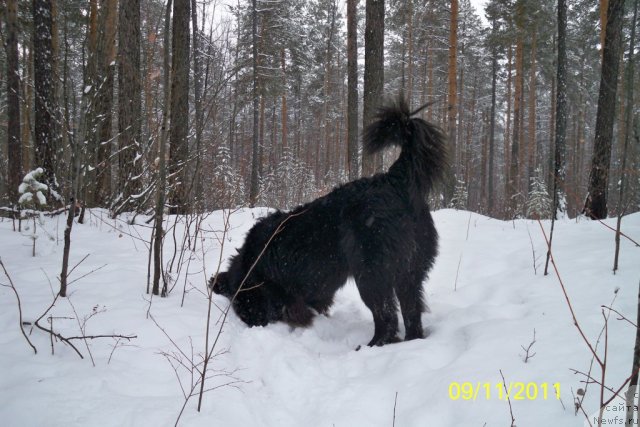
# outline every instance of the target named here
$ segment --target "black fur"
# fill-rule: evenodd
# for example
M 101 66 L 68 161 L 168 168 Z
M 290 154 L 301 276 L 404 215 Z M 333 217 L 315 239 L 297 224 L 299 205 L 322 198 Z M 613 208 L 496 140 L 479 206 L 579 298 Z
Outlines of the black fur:
M 317 313 L 327 313 L 333 302 L 334 295 L 350 276 L 354 278 L 362 299 L 373 314 L 375 330 L 370 346 L 398 341 L 397 300 L 402 313 L 407 340 L 424 337 L 420 315 L 425 309 L 422 284 L 437 255 L 437 234 L 426 200 L 433 183 L 441 179 L 446 165 L 445 137 L 438 128 L 415 116 L 401 99 L 395 104 L 381 109 L 376 121 L 369 126 L 365 133 L 364 147 L 370 154 L 395 144 L 401 147 L 401 154 L 388 172 L 357 180 L 338 187 L 328 194 L 287 213 L 278 211 L 259 220 L 248 233 L 244 245 L 232 259 L 228 271 L 211 278 L 210 284 L 214 292 L 231 298 L 235 313 L 250 326 L 266 325 L 271 322 L 284 321 L 294 326 L 309 326 Z

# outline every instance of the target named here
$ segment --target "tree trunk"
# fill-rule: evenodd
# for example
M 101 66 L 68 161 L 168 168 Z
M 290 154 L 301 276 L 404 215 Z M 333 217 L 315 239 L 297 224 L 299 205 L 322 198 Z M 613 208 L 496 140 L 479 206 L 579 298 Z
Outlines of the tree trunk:
M 506 123 L 504 137 L 504 175 L 505 179 L 504 204 L 504 211 L 505 217 L 509 217 L 510 204 L 511 182 L 510 170 L 511 160 L 511 138 L 512 116 L 513 100 L 512 96 L 513 78 L 513 49 L 511 43 L 509 43 L 507 58 L 507 89 L 506 102 L 507 106 L 506 115 Z
M 457 128 L 457 65 L 458 11 L 458 0 L 450 0 L 451 8 L 449 35 L 448 60 L 448 85 L 447 108 L 447 128 L 449 143 L 449 154 L 452 164 L 452 170 L 445 184 L 445 204 L 448 204 L 453 196 L 458 171 L 456 134 Z
M 589 180 L 588 194 L 583 212 L 592 219 L 603 219 L 607 217 L 607 208 L 608 178 L 610 163 L 618 78 L 619 56 L 621 44 L 622 25 L 624 10 L 624 0 L 610 0 L 608 9 L 605 41 L 603 55 L 595 132 L 594 149 Z
M 566 67 L 567 63 L 566 44 L 567 10 L 566 0 L 558 0 L 558 47 L 556 85 L 555 138 L 554 143 L 555 151 L 554 174 L 553 184 L 554 192 L 553 218 L 557 218 L 558 212 L 566 212 L 565 195 L 566 163 L 566 138 L 567 116 L 567 100 Z
M 347 130 L 348 134 L 347 151 L 347 162 L 348 166 L 349 180 L 354 180 L 358 178 L 359 174 L 358 132 L 358 80 L 357 47 L 357 4 L 358 0 L 347 0 L 347 66 L 348 70 L 347 111 Z
M 558 38 L 557 73 L 556 78 L 557 90 L 556 88 L 555 139 L 554 143 L 555 149 L 555 156 L 553 180 L 553 207 L 551 228 L 549 240 L 549 245 L 546 258 L 544 275 L 548 275 L 548 267 L 550 259 L 554 228 L 556 218 L 559 211 L 565 211 L 565 197 L 564 193 L 565 189 L 566 167 L 565 161 L 566 151 L 566 130 L 567 114 L 566 91 L 566 41 L 567 11 L 566 0 L 558 0 L 557 11 Z
M 44 168 L 43 182 L 49 186 L 49 194 L 58 189 L 57 180 L 55 174 L 55 131 L 54 112 L 53 72 L 52 68 L 53 58 L 52 33 L 52 18 L 51 1 L 45 0 L 33 0 L 33 29 L 34 62 L 35 114 L 34 145 L 35 157 L 34 166 Z
M 497 48 L 495 45 L 492 49 L 492 75 L 491 98 L 490 121 L 489 137 L 488 172 L 488 212 L 489 216 L 492 216 L 494 212 L 494 199 L 495 201 L 493 176 L 494 174 L 494 161 L 496 114 L 496 98 L 497 84 L 498 62 L 498 55 Z M 497 20 L 494 18 L 492 22 L 492 31 L 495 35 L 497 31 Z
M 287 122 L 288 118 L 287 97 L 287 86 L 286 53 L 284 48 L 282 48 L 281 51 L 282 85 L 281 106 L 281 153 L 288 152 L 288 142 L 287 137 L 288 131 Z
M 19 195 L 18 189 L 23 177 L 22 151 L 20 121 L 20 85 L 19 62 L 17 34 L 17 0 L 8 0 L 6 3 L 6 39 L 7 87 L 7 126 L 8 148 L 7 152 L 8 166 L 8 194 L 10 203 L 17 203 Z
M 378 107 L 383 95 L 384 75 L 384 25 L 385 7 L 384 0 L 366 0 L 365 49 L 363 112 L 363 131 L 373 121 Z M 362 165 L 362 175 L 368 176 L 382 169 L 382 153 L 377 153 L 373 155 L 369 155 L 363 152 Z
M 632 22 L 629 46 L 629 57 L 627 63 L 625 75 L 626 84 L 625 99 L 626 107 L 624 125 L 624 140 L 623 149 L 621 155 L 621 161 L 618 209 L 615 243 L 615 250 L 613 271 L 615 274 L 618 268 L 620 246 L 620 231 L 622 218 L 626 211 L 627 207 L 627 203 L 625 199 L 625 194 L 627 183 L 627 157 L 629 154 L 629 141 L 631 137 L 633 126 L 634 74 L 635 76 L 635 43 L 638 3 L 638 0 L 634 0 L 634 12 Z M 636 371 L 635 385 L 637 385 L 638 374 Z M 640 343 L 635 344 L 640 346 Z
M 163 110 L 158 151 L 159 162 L 158 169 L 158 178 L 156 202 L 154 214 L 153 269 L 154 274 L 153 278 L 152 291 L 153 295 L 157 295 L 166 296 L 166 288 L 167 286 L 162 273 L 162 252 L 164 232 L 163 229 L 163 214 L 165 201 L 166 181 L 166 163 L 165 159 L 167 136 L 168 131 L 167 127 L 169 114 L 171 92 L 170 79 L 171 69 L 169 65 L 170 50 L 169 35 L 170 20 L 172 4 L 172 0 L 168 0 L 165 13 L 164 34 L 164 52 L 163 67 L 164 73 L 163 84 Z M 163 283 L 162 294 L 160 291 L 160 280 L 162 276 Z
M 516 29 L 517 33 L 516 42 L 516 76 L 515 81 L 513 135 L 511 146 L 511 153 L 508 191 L 507 200 L 510 210 L 509 214 L 512 218 L 517 214 L 518 204 L 518 195 L 520 188 L 522 165 L 520 161 L 521 139 L 523 93 L 524 79 L 524 20 L 524 6 L 522 0 L 516 4 Z
M 406 16 L 407 34 L 407 85 L 406 96 L 410 109 L 412 105 L 413 91 L 413 77 L 414 69 L 413 65 L 414 61 L 414 43 L 413 20 L 413 0 L 407 0 L 406 8 L 407 8 Z
M 32 143 L 31 139 L 32 135 L 32 131 L 31 120 L 33 108 L 33 85 L 29 82 L 33 82 L 32 49 L 28 49 L 25 43 L 22 47 L 23 55 L 23 74 L 26 78 L 23 79 L 21 84 L 22 92 L 22 103 L 21 107 L 22 127 L 22 132 L 21 136 L 22 142 L 22 156 L 23 170 L 32 170 Z
M 197 21 L 197 5 L 196 0 L 191 0 L 191 22 L 193 39 L 192 46 L 194 85 L 195 130 L 196 163 L 192 185 L 192 191 L 194 191 L 194 201 L 200 212 L 203 208 L 204 196 L 204 191 L 202 179 L 202 157 L 204 156 L 202 144 L 202 139 L 204 124 L 204 115 L 202 105 L 202 87 L 203 85 L 201 73 L 201 54 L 200 50 L 203 47 L 200 42 Z M 203 15 L 205 14 L 203 9 Z
M 170 193 L 171 212 L 175 214 L 182 214 L 187 212 L 189 194 L 187 190 L 189 185 L 187 169 L 189 118 L 189 74 L 190 70 L 189 59 L 190 38 L 189 33 L 190 11 L 190 0 L 174 0 L 173 7 L 171 85 L 170 130 L 169 136 L 170 154 L 169 173 L 172 177 Z
M 607 20 L 608 12 L 609 0 L 599 0 L 599 6 L 600 28 L 600 52 L 602 56 L 605 43 Z
M 253 115 L 252 152 L 251 171 L 250 186 L 249 203 L 250 207 L 255 207 L 258 198 L 259 188 L 259 110 L 259 95 L 258 72 L 258 44 L 257 29 L 258 23 L 257 0 L 252 0 L 252 64 L 253 72 L 252 79 Z
M 141 37 L 140 28 L 141 24 L 140 5 L 140 0 L 124 0 L 120 5 L 118 19 L 118 38 L 119 42 L 118 59 L 118 165 L 118 194 L 114 208 L 116 214 L 128 208 L 138 211 L 141 207 L 132 197 L 141 191 L 142 186 L 141 177 L 142 172 L 141 145 L 142 130 L 141 77 L 141 69 L 140 53 Z
M 107 0 L 102 3 L 101 18 L 101 27 L 98 39 L 98 75 L 96 99 L 96 112 L 97 124 L 96 133 L 97 139 L 96 143 L 95 182 L 95 188 L 93 202 L 96 206 L 106 206 L 111 194 L 111 161 L 113 105 L 113 96 L 116 54 L 115 44 L 116 40 L 116 29 L 118 0 Z
M 535 22 L 532 31 L 532 36 L 530 58 L 530 71 L 528 109 L 528 126 L 527 171 L 525 185 L 525 189 L 529 187 L 531 181 L 530 180 L 534 173 L 537 149 L 536 130 L 536 103 L 537 99 L 536 92 L 536 84 L 537 80 L 536 75 L 537 36 L 537 28 Z

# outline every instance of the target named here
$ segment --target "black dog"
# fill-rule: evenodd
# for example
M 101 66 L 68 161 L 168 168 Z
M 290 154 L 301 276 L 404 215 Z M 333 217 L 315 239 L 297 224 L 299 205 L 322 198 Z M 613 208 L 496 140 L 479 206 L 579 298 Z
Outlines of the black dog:
M 425 309 L 422 284 L 437 255 L 437 234 L 426 200 L 434 181 L 441 179 L 447 162 L 444 135 L 437 127 L 413 116 L 423 108 L 411 113 L 406 103 L 401 100 L 394 105 L 381 108 L 376 121 L 366 129 L 364 141 L 366 152 L 373 153 L 395 144 L 401 147 L 401 154 L 388 172 L 357 180 L 338 187 L 328 194 L 289 212 L 277 211 L 258 221 L 249 232 L 243 246 L 232 259 L 228 271 L 211 278 L 209 285 L 215 292 L 229 298 L 237 315 L 250 326 L 266 325 L 271 322 L 284 321 L 294 326 L 309 326 L 317 312 L 326 314 L 333 302 L 334 295 L 349 277 L 353 277 L 363 301 L 373 313 L 375 332 L 369 346 L 398 342 L 397 298 L 403 316 L 406 340 L 424 337 L 420 315 Z

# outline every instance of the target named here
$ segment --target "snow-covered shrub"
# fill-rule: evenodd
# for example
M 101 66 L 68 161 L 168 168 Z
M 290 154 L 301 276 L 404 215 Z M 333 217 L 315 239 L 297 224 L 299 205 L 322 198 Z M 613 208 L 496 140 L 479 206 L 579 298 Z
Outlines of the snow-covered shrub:
M 543 219 L 551 217 L 552 205 L 552 199 L 548 193 L 542 169 L 538 166 L 535 171 L 534 175 L 531 179 L 531 190 L 529 191 L 528 200 L 526 204 L 527 214 L 528 217 L 538 219 Z
M 26 174 L 18 189 L 19 194 L 21 195 L 18 201 L 19 205 L 26 208 L 37 208 L 39 206 L 47 206 L 47 201 L 45 195 L 42 193 L 48 191 L 48 186 L 38 181 L 44 172 L 42 168 L 38 168 Z
M 18 189 L 20 196 L 18 202 L 21 207 L 26 208 L 31 208 L 37 211 L 39 208 L 47 205 L 47 199 L 43 192 L 47 192 L 49 188 L 46 184 L 39 182 L 38 179 L 42 176 L 44 172 L 42 168 L 38 168 L 26 174 Z M 36 232 L 37 228 L 37 224 L 36 220 L 37 218 L 42 226 L 43 222 L 42 213 L 39 212 L 33 216 L 33 228 L 32 233 L 28 237 L 33 241 L 32 250 L 32 256 L 35 256 L 35 247 L 38 236 Z

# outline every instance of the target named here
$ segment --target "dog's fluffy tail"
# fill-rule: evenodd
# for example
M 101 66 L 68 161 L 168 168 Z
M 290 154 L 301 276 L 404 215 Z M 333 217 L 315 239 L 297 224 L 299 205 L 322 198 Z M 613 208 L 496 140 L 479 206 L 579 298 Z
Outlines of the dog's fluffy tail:
M 444 176 L 447 165 L 446 137 L 440 128 L 418 117 L 412 117 L 430 104 L 425 105 L 412 112 L 402 96 L 395 103 L 380 107 L 376 120 L 367 127 L 364 137 L 364 148 L 367 153 L 372 154 L 390 146 L 396 145 L 402 147 L 402 152 L 396 164 L 398 168 L 408 168 L 412 177 L 423 191 L 428 191 L 434 183 L 441 180 Z

